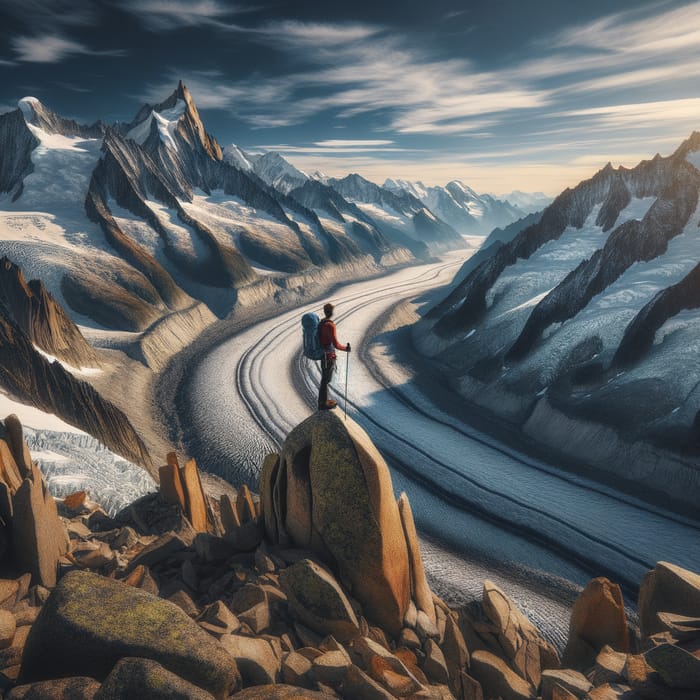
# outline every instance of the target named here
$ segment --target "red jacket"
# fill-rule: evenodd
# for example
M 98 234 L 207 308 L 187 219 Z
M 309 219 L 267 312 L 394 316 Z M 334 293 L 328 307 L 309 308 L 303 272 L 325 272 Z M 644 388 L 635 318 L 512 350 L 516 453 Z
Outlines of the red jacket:
M 336 335 L 336 327 L 334 322 L 330 319 L 325 318 L 321 320 L 318 327 L 319 341 L 325 353 L 331 355 L 336 355 L 333 351 L 334 348 L 342 351 L 347 351 L 347 346 L 339 342 Z

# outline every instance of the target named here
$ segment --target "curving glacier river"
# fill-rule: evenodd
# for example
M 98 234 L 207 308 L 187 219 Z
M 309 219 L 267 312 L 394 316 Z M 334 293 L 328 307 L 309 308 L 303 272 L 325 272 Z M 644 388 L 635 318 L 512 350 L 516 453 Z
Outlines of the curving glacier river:
M 644 573 L 662 559 L 696 570 L 700 555 L 700 524 L 642 502 L 519 453 L 437 409 L 398 368 L 389 365 L 389 350 L 379 341 L 367 346 L 373 323 L 399 301 L 449 283 L 464 258 L 453 255 L 435 263 L 404 269 L 374 280 L 345 285 L 332 293 L 340 340 L 369 351 L 350 354 L 347 415 L 365 429 L 390 463 L 396 493 L 407 491 L 421 536 L 426 567 L 432 586 L 452 604 L 479 597 L 484 577 L 501 585 L 557 645 L 566 638 L 570 605 L 577 588 L 593 576 L 605 575 L 621 584 L 630 600 Z M 315 409 L 319 370 L 301 355 L 300 316 L 309 309 L 318 312 L 322 302 L 306 305 L 246 328 L 197 359 L 184 394 L 190 433 L 188 440 L 202 467 L 238 484 L 243 480 L 255 487 L 263 455 L 278 448 L 287 433 Z M 339 370 L 334 381 L 342 415 L 346 354 L 339 353 Z

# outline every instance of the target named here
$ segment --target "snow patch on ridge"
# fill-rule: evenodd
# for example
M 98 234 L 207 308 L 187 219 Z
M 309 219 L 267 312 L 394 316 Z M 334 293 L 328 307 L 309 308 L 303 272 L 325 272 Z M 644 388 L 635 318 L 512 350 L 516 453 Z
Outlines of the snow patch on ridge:
M 153 110 L 148 117 L 128 132 L 127 137 L 135 141 L 141 145 L 146 141 L 150 133 L 152 121 L 155 119 L 159 134 L 161 139 L 165 145 L 173 150 L 177 150 L 174 134 L 178 122 L 181 116 L 185 113 L 187 106 L 184 100 L 178 99 L 174 107 L 164 110 L 159 113 Z
M 695 168 L 700 171 L 700 151 L 689 152 L 686 156 L 686 161 L 690 163 Z
M 35 105 L 41 105 L 40 101 L 35 97 L 31 96 L 26 96 L 18 101 L 18 106 L 21 111 L 26 122 L 31 121 L 35 115 Z

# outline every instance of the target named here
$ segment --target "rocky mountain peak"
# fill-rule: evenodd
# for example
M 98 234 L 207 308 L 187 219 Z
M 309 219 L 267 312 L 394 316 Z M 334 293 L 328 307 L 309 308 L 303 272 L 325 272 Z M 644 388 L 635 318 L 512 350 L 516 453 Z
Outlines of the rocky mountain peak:
M 26 123 L 39 128 L 48 133 L 70 136 L 79 136 L 85 138 L 99 138 L 106 132 L 106 127 L 100 120 L 91 125 L 80 124 L 74 120 L 62 117 L 45 106 L 37 97 L 27 96 L 19 100 L 18 106 Z

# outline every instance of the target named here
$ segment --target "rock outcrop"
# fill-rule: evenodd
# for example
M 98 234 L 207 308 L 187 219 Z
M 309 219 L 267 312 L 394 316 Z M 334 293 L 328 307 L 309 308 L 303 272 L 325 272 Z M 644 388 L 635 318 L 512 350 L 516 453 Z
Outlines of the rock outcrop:
M 4 256 L 0 261 L 0 386 L 11 395 L 48 413 L 54 413 L 66 421 L 81 428 L 113 450 L 130 460 L 149 469 L 153 467 L 145 446 L 125 414 L 79 377 L 83 368 L 100 368 L 101 356 L 87 341 L 61 305 L 38 280 L 26 280 L 21 269 Z
M 618 652 L 630 652 L 629 635 L 621 588 L 604 577 L 591 580 L 574 603 L 570 624 L 568 643 L 563 656 L 563 662 L 566 666 L 580 670 L 589 668 L 594 662 L 600 651 L 607 646 Z
M 400 630 L 410 601 L 410 574 L 407 544 L 398 507 L 394 498 L 388 467 L 364 431 L 352 422 L 344 422 L 331 412 L 314 414 L 292 431 L 285 442 L 278 464 L 272 475 L 266 474 L 261 486 L 262 503 L 271 503 L 272 514 L 264 516 L 271 521 L 267 534 L 273 541 L 311 550 L 331 564 L 342 579 L 351 582 L 353 596 L 362 604 L 370 617 L 395 636 Z
M 286 528 L 289 522 L 268 508 L 280 505 L 279 489 L 292 496 L 277 477 L 284 461 L 273 455 L 264 464 L 263 487 L 277 486 L 258 498 L 245 487 L 212 494 L 197 486 L 210 518 L 207 532 L 196 532 L 176 489 L 144 497 L 112 519 L 80 492 L 58 502 L 59 517 L 44 516 L 44 528 L 71 536 L 69 550 L 58 562 L 57 585 L 41 586 L 13 560 L 17 578 L 0 579 L 0 678 L 7 698 L 88 698 L 96 700 L 118 697 L 247 698 L 425 698 L 467 700 L 639 700 L 696 700 L 700 691 L 700 576 L 661 562 L 643 583 L 639 612 L 655 621 L 655 633 L 637 636 L 629 643 L 636 653 L 604 646 L 576 668 L 560 668 L 555 651 L 503 590 L 486 581 L 481 601 L 455 611 L 432 593 L 433 617 L 416 607 L 415 584 L 398 632 L 378 624 L 325 549 L 323 556 L 285 542 L 266 540 L 264 523 Z M 591 649 L 606 641 L 621 648 L 626 642 L 615 585 L 595 578 L 585 589 L 572 614 L 570 648 L 584 638 Z M 354 427 L 338 436 L 332 420 L 319 417 L 321 430 L 310 430 L 314 440 L 338 440 L 336 451 L 350 464 L 369 459 L 370 446 Z M 0 440 L 1 473 L 14 475 L 13 484 L 35 469 L 21 439 L 21 426 L 9 420 L 7 441 Z M 398 532 L 413 541 L 409 503 L 402 496 L 396 513 Z M 342 489 L 334 496 L 344 513 L 358 496 L 357 489 Z M 298 459 L 290 464 L 308 467 L 314 451 L 328 455 L 312 442 L 305 462 Z M 417 566 L 406 558 L 407 577 L 416 577 Z M 297 448 L 309 425 L 291 436 Z M 168 461 L 173 475 L 180 470 L 172 454 Z M 191 473 L 189 484 L 208 483 Z M 417 541 L 406 547 L 417 557 Z M 7 468 L 10 454 L 17 470 Z
M 10 319 L 16 323 L 33 343 L 47 353 L 56 357 L 77 368 L 99 366 L 99 361 L 97 354 L 62 307 L 45 288 L 41 281 L 37 280 L 26 281 L 20 268 L 4 256 L 0 260 L 0 299 Z
M 59 519 L 57 509 L 41 473 L 28 456 L 22 437 L 21 426 L 15 415 L 11 415 L 5 421 L 0 440 L 0 529 L 3 533 L 0 540 L 6 543 L 7 551 L 0 551 L 0 560 L 13 560 L 20 569 L 29 573 L 34 584 L 52 587 L 56 584 L 59 559 L 68 552 L 68 536 L 65 528 Z

